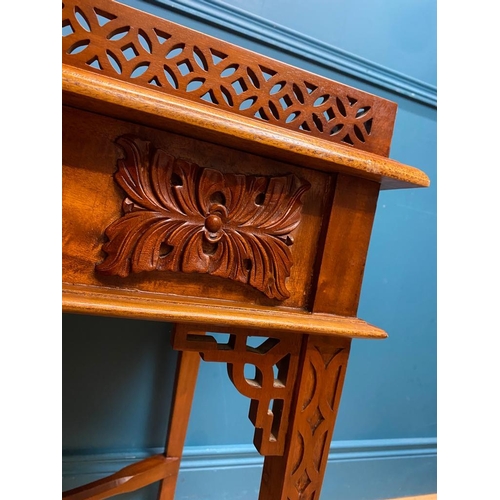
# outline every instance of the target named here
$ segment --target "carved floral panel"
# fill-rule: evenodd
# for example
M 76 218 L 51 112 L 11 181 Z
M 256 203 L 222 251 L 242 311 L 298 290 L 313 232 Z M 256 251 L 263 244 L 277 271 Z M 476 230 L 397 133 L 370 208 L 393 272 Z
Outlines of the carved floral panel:
M 124 214 L 104 231 L 108 239 L 102 248 L 107 255 L 103 262 L 96 266 L 97 271 L 103 274 L 125 277 L 132 273 L 157 270 L 190 273 L 204 273 L 248 284 L 271 298 L 283 300 L 291 296 L 285 284 L 293 264 L 291 249 L 293 242 L 292 232 L 300 223 L 303 195 L 310 187 L 309 183 L 292 174 L 274 177 L 226 173 L 210 168 L 204 168 L 183 159 L 179 159 L 135 136 L 127 135 L 118 138 L 117 143 L 125 151 L 125 157 L 119 160 L 115 180 L 126 193 L 122 206 Z

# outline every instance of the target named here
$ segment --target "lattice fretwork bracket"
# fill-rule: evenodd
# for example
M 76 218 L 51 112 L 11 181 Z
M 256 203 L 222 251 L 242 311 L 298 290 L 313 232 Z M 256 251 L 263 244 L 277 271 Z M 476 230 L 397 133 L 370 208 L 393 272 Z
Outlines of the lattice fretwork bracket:
M 275 331 L 270 338 L 268 332 L 261 334 L 253 330 L 232 329 L 227 344 L 219 344 L 213 336 L 206 335 L 206 329 L 187 325 L 177 325 L 173 337 L 173 347 L 177 350 L 199 352 L 204 361 L 222 362 L 227 363 L 228 374 L 233 384 L 241 394 L 251 399 L 249 418 L 255 427 L 254 444 L 259 452 L 265 456 L 279 456 L 283 454 L 290 413 L 293 390 L 297 375 L 300 346 L 300 337 Z M 245 376 L 245 364 L 255 365 L 255 378 L 250 379 Z M 248 346 L 249 337 L 262 337 L 262 343 L 257 347 Z

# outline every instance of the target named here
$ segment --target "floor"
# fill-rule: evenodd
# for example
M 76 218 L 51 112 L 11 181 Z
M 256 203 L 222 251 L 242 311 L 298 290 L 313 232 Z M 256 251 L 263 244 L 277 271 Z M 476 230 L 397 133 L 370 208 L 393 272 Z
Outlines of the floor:
M 391 499 L 394 500 L 437 500 L 437 494 L 432 494 L 428 495 L 420 496 L 407 497 L 395 499 Z

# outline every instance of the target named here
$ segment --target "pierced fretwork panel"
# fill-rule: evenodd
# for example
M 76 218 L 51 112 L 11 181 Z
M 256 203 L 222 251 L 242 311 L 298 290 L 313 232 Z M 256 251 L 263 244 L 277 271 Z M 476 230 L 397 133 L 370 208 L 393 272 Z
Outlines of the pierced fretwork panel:
M 301 389 L 299 395 L 299 407 L 300 415 L 296 416 L 291 452 L 294 465 L 291 473 L 293 480 L 289 498 L 314 499 L 322 482 L 323 470 L 326 464 L 332 433 L 332 423 L 335 421 L 349 349 L 345 347 L 324 345 L 320 339 L 307 353 Z
M 249 418 L 255 427 L 254 443 L 260 454 L 267 456 L 283 455 L 285 440 L 288 426 L 293 388 L 296 380 L 300 346 L 300 336 L 276 332 L 266 332 L 260 333 L 254 330 L 232 329 L 227 343 L 218 343 L 214 337 L 205 334 L 207 329 L 185 325 L 177 325 L 173 338 L 173 347 L 178 350 L 187 351 L 198 351 L 204 361 L 221 362 L 227 363 L 228 374 L 233 384 L 241 394 L 251 399 Z M 254 365 L 256 375 L 252 378 L 245 376 L 245 365 Z M 251 345 L 256 338 L 260 339 L 255 348 Z
M 308 336 L 303 348 L 300 379 L 297 383 L 297 400 L 290 418 L 291 422 L 289 428 L 290 440 L 282 457 L 267 457 L 264 464 L 263 482 L 260 499 L 271 498 L 278 500 L 319 500 L 323 476 L 327 463 L 330 444 L 341 395 L 350 348 L 350 339 L 325 336 Z
M 285 64 L 109 0 L 64 0 L 62 16 L 62 35 L 63 63 L 75 66 L 162 92 L 199 102 L 306 134 L 387 156 L 389 149 L 397 105 L 386 100 Z

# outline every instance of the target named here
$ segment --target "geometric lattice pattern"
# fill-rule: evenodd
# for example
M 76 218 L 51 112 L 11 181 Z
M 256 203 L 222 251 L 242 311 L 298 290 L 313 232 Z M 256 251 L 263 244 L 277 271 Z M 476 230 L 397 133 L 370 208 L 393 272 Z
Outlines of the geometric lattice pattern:
M 109 0 L 67 0 L 63 2 L 62 21 L 62 40 L 63 62 L 108 76 L 209 105 L 296 131 L 382 155 L 388 156 L 396 108 L 394 103 L 285 64 Z
M 177 325 L 173 338 L 173 347 L 180 351 L 199 351 L 204 361 L 221 362 L 227 363 L 229 378 L 240 393 L 251 400 L 249 418 L 255 427 L 254 443 L 259 453 L 265 456 L 283 456 L 288 425 L 294 386 L 297 376 L 300 342 L 287 332 L 266 332 L 272 337 L 266 337 L 258 332 L 239 328 L 232 328 L 227 343 L 219 343 L 202 328 L 189 325 Z M 245 372 L 245 365 L 253 365 L 255 376 L 249 377 Z M 257 344 L 252 347 L 250 339 L 256 340 Z

